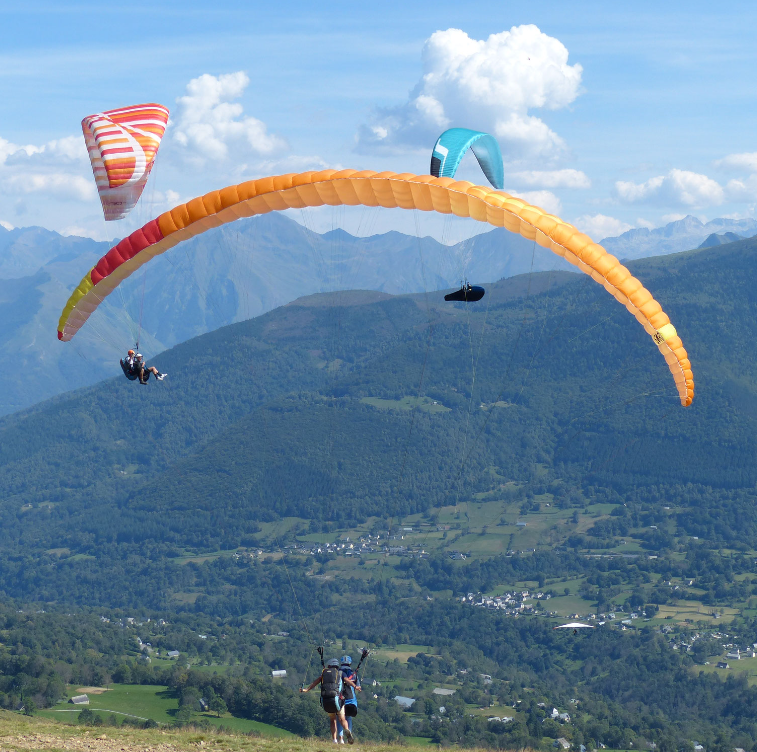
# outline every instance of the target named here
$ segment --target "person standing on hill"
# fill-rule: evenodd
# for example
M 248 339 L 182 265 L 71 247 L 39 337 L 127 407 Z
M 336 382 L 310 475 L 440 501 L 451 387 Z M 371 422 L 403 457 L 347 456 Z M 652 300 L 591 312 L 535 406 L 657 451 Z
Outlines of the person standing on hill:
M 343 677 L 340 671 L 340 663 L 338 659 L 331 659 L 323 669 L 322 673 L 308 688 L 301 688 L 299 692 L 307 692 L 321 684 L 321 704 L 325 711 L 329 714 L 332 739 L 334 743 L 339 743 L 337 736 L 337 719 L 342 727 L 349 744 L 354 744 L 354 738 L 345 717 L 344 707 L 341 702 L 341 696 L 344 686 L 356 688 L 355 683 L 350 679 Z
M 356 691 L 362 691 L 360 684 L 359 675 L 351 668 L 352 658 L 348 655 L 344 655 L 341 660 L 340 672 L 344 682 L 343 697 L 344 712 L 348 723 L 350 734 L 352 731 L 352 720 L 357 714 L 358 707 L 357 702 Z M 344 744 L 343 734 L 345 729 L 341 728 L 339 731 L 339 739 L 340 743 Z

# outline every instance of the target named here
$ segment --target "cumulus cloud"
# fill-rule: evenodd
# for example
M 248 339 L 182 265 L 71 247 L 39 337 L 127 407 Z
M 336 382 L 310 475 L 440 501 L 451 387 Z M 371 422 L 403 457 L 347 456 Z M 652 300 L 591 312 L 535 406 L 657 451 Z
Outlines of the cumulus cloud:
M 505 192 L 522 199 L 533 205 L 543 209 L 550 214 L 559 215 L 562 210 L 561 200 L 553 193 L 547 190 L 527 191 L 508 190 Z
M 24 172 L 11 175 L 2 180 L 3 192 L 17 194 L 43 194 L 65 200 L 74 200 L 87 201 L 95 197 L 97 193 L 94 181 L 76 174 L 66 173 L 28 173 Z
M 743 201 L 752 202 L 757 200 L 757 174 L 752 174 L 746 178 L 729 180 L 725 188 L 728 198 L 732 201 Z
M 2 220 L 0 220 L 0 227 L 2 227 L 6 230 L 10 231 L 14 229 L 14 226 L 10 223 L 6 221 Z
M 593 215 L 584 215 L 577 218 L 574 222 L 575 226 L 597 242 L 599 242 L 608 237 L 615 237 L 633 228 L 633 226 L 627 223 L 610 216 L 599 214 Z
M 583 189 L 591 187 L 591 181 L 587 175 L 581 171 L 573 169 L 562 169 L 549 171 L 532 170 L 509 173 L 508 178 L 516 183 L 531 186 L 536 186 L 544 188 L 563 188 Z
M 0 165 L 11 165 L 26 162 L 31 159 L 34 164 L 69 162 L 88 162 L 87 150 L 81 137 L 69 136 L 59 139 L 50 141 L 41 145 L 16 145 L 0 137 Z
M 464 31 L 454 28 L 435 32 L 425 43 L 422 55 L 423 74 L 404 105 L 376 110 L 371 122 L 360 127 L 357 138 L 357 150 L 367 152 L 428 148 L 442 130 L 458 122 L 489 132 L 498 138 L 506 158 L 553 157 L 564 149 L 564 141 L 540 119 L 528 112 L 535 109 L 560 109 L 574 101 L 580 92 L 582 68 L 579 64 L 568 65 L 568 51 L 560 41 L 543 33 L 534 25 L 523 25 L 490 36 L 484 40 L 471 39 Z
M 0 193 L 17 197 L 32 194 L 38 194 L 67 201 L 89 201 L 97 195 L 96 188 L 89 171 L 87 151 L 82 138 L 69 136 L 39 145 L 18 145 L 0 137 Z M 17 215 L 24 212 L 24 202 L 17 206 Z
M 194 160 L 225 160 L 233 150 L 236 156 L 250 154 L 268 156 L 286 147 L 285 141 L 277 135 L 268 133 L 266 125 L 258 119 L 251 116 L 245 116 L 243 106 L 235 101 L 241 97 L 251 80 L 243 71 L 217 76 L 206 74 L 191 80 L 186 88 L 187 95 L 177 98 L 178 108 L 174 125 L 173 138 Z
M 757 173 L 757 152 L 751 153 L 741 153 L 729 155 L 721 159 L 714 162 L 715 168 L 735 170 L 745 170 L 753 173 Z
M 665 178 L 664 176 L 658 176 L 640 184 L 624 181 L 617 181 L 615 185 L 616 191 L 619 197 L 623 200 L 629 202 L 636 202 L 643 201 L 650 197 L 657 195 L 663 185 Z
M 665 205 L 680 205 L 691 207 L 713 206 L 722 204 L 726 197 L 723 187 L 714 180 L 705 175 L 673 168 L 667 175 L 654 177 L 642 183 L 636 183 L 618 180 L 615 185 L 616 194 L 623 202 L 634 203 L 652 202 Z

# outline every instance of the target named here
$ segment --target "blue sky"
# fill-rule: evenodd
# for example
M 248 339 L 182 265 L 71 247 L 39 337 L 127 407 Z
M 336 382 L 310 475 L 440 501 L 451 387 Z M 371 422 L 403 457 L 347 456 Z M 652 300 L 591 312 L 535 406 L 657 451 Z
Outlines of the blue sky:
M 755 88 L 757 11 L 753 3 L 639 2 L 608 9 L 608 2 L 470 3 L 455 2 L 323 3 L 185 2 L 124 5 L 28 2 L 0 3 L 0 221 L 6 226 L 40 225 L 67 233 L 119 237 L 177 201 L 251 177 L 330 166 L 426 172 L 434 138 L 447 124 L 488 130 L 498 136 L 506 158 L 506 188 L 578 224 L 597 239 L 637 226 L 659 226 L 675 216 L 753 216 L 757 193 L 757 92 Z M 81 138 L 81 117 L 104 109 L 146 101 L 165 103 L 173 113 L 150 187 L 130 219 L 105 225 Z M 462 177 L 483 183 L 474 161 L 465 160 Z

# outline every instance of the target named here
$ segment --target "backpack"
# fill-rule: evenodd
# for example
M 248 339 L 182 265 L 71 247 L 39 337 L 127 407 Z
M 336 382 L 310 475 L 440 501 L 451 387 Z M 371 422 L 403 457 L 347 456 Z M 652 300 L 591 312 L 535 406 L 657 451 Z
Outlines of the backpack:
M 322 671 L 321 692 L 321 698 L 333 699 L 339 696 L 342 684 L 339 667 L 327 667 Z
M 343 682 L 343 694 L 345 700 L 356 701 L 355 690 L 353 687 Z M 357 683 L 357 676 L 352 668 L 342 668 L 340 670 L 342 677 L 345 677 Z

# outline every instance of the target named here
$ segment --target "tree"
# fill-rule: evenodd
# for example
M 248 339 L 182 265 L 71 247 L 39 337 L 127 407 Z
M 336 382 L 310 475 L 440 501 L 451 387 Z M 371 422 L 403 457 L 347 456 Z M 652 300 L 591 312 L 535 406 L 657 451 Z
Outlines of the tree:
M 190 721 L 192 713 L 189 707 L 183 706 L 176 712 L 175 717 L 176 721 L 180 723 L 185 723 Z
M 208 706 L 210 711 L 217 713 L 217 717 L 221 717 L 222 714 L 226 713 L 228 709 L 223 697 L 216 695 L 210 698 Z
M 81 712 L 78 715 L 77 719 L 80 724 L 88 726 L 100 726 L 103 724 L 103 720 L 99 714 L 95 714 L 90 708 L 83 708 Z
M 180 702 L 180 707 L 189 709 L 191 711 L 199 709 L 200 697 L 200 691 L 195 687 L 186 687 L 182 690 Z
M 126 664 L 124 663 L 119 665 L 116 669 L 113 674 L 113 680 L 117 683 L 127 684 L 131 683 L 131 668 Z
M 24 715 L 30 716 L 34 714 L 37 709 L 35 702 L 30 698 L 24 702 Z

